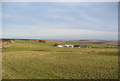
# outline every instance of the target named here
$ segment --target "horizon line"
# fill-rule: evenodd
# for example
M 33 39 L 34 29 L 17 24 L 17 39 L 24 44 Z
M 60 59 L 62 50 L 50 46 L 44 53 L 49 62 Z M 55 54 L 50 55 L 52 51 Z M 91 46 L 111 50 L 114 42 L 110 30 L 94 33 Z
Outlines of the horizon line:
M 53 40 L 66 41 L 72 41 L 73 39 L 48 39 L 36 38 L 29 38 L 17 37 L 0 37 L 0 39 L 25 39 L 38 40 Z M 74 39 L 75 40 L 99 40 L 103 41 L 101 40 L 106 41 L 104 40 L 111 41 L 119 41 L 119 38 L 118 40 L 114 40 L 108 39 L 110 40 L 104 39 L 89 39 L 85 38 L 87 39 Z

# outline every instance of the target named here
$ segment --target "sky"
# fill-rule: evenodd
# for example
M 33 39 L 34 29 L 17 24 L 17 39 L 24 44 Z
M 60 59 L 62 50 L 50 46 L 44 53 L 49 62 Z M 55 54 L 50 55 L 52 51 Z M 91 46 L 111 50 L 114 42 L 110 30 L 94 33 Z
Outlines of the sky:
M 2 2 L 119 2 L 119 0 L 2 0 Z
M 118 3 L 116 2 L 3 2 L 2 7 L 2 37 L 5 38 L 35 38 L 40 39 L 59 40 L 80 40 L 84 39 L 93 40 L 117 40 L 118 38 Z

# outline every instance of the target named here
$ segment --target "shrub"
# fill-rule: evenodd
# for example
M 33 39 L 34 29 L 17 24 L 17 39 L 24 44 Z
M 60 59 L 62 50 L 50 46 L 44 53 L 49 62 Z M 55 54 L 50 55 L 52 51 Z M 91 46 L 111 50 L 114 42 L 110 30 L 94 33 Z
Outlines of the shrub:
M 46 41 L 44 40 L 39 40 L 40 43 L 46 43 Z
M 60 45 L 56 43 L 56 44 L 53 45 L 55 46 Z

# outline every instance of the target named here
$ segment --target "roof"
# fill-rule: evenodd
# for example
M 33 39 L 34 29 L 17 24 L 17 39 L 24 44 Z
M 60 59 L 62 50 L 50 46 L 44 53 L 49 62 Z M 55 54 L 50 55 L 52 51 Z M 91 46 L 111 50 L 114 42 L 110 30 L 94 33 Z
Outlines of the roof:
M 63 46 L 75 46 L 73 45 L 66 45 L 66 44 Z
M 59 46 L 64 46 L 62 45 L 56 45 Z

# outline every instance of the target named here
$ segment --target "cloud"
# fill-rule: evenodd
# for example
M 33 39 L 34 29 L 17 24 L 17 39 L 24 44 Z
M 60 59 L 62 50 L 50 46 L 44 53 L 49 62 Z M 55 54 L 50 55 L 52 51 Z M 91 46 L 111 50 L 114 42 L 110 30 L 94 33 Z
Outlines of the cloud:
M 4 33 L 3 31 L 3 36 L 6 37 L 27 37 L 25 38 L 29 37 L 33 38 L 48 39 L 64 39 L 69 40 L 80 39 L 78 40 L 83 39 L 87 39 L 85 38 L 90 39 L 100 39 L 98 38 L 109 40 L 113 40 L 111 39 L 117 40 L 117 34 L 119 33 L 115 32 L 111 32 L 97 31 L 90 30 L 74 29 L 63 29 L 51 28 L 47 28 L 33 27 L 29 27 L 25 26 L 27 27 L 24 26 L 24 29 L 22 29 L 19 27 L 16 29 L 13 28 L 15 27 L 11 28 L 13 27 L 8 28 Z
M 2 36 L 2 3 L 0 3 L 0 39 Z
M 98 39 L 117 39 L 118 26 L 117 25 L 117 3 L 73 3 L 29 3 L 30 2 L 26 3 L 22 2 L 24 3 L 4 3 L 3 6 L 3 37 L 32 37 L 43 38 L 48 39 L 46 38 L 57 39 L 77 39 L 81 38 Z
M 1 2 L 118 2 L 120 0 L 4 0 Z

